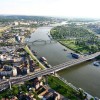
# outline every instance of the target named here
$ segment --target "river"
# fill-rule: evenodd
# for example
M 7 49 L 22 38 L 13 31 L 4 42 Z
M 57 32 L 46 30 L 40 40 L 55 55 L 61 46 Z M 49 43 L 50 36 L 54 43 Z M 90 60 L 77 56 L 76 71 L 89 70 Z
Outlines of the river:
M 96 96 L 100 98 L 100 67 L 97 67 L 93 66 L 93 62 L 91 61 L 90 61 L 79 65 L 71 67 L 72 68 L 65 69 L 57 73 L 62 77 L 66 79 L 66 80 L 74 85 L 79 88 L 79 87 L 82 88 L 87 92 L 94 96 Z M 72 51 L 73 53 L 73 51 L 67 48 L 67 51 L 64 51 L 65 47 L 63 46 L 59 43 L 58 42 L 50 43 L 45 44 L 44 42 L 36 42 L 32 44 L 30 43 L 29 44 L 31 48 L 32 49 L 36 51 L 37 51 L 38 57 L 40 57 L 45 56 L 43 57 L 47 58 L 49 64 L 51 64 L 53 66 L 63 63 L 72 59 L 73 59 L 70 54 Z M 31 42 L 37 40 L 50 40 L 50 37 L 48 35 L 50 31 L 50 29 L 53 27 L 42 27 L 38 28 L 35 32 L 31 34 L 31 38 L 27 40 L 30 42 Z

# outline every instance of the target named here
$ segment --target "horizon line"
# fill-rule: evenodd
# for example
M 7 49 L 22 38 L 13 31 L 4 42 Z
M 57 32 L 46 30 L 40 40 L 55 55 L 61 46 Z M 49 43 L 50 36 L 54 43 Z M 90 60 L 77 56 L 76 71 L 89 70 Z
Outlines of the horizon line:
M 50 15 L 52 16 L 48 15 L 33 15 L 21 14 L 23 15 L 19 14 L 0 14 L 0 16 L 31 16 L 44 17 L 49 17 L 62 18 L 68 18 L 75 19 L 73 18 L 80 19 L 100 19 L 100 18 L 87 17 L 77 16 L 56 16 Z

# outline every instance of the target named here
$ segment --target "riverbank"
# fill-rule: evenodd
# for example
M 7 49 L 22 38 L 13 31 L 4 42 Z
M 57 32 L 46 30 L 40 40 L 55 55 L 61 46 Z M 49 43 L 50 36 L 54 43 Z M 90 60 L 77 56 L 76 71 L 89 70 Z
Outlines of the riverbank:
M 53 76 L 49 76 L 47 77 L 48 79 L 48 83 L 50 87 L 58 92 L 67 98 L 71 99 L 71 100 L 75 99 L 73 100 L 78 100 L 78 98 L 74 95 L 77 94 L 73 89 L 65 84 L 60 80 L 59 79 L 59 78 Z
M 70 40 L 69 42 L 64 40 L 65 41 L 59 41 L 61 40 L 57 41 L 62 45 L 76 52 L 77 53 L 82 54 L 84 52 L 79 51 L 78 48 L 79 47 L 77 47 L 73 44 L 72 43 Z
M 46 67 L 34 56 L 32 52 L 27 45 L 26 45 L 24 49 L 25 49 L 27 53 L 31 56 L 32 59 L 37 61 L 39 65 L 40 68 L 41 66 L 41 69 L 45 69 Z
M 79 89 L 73 86 L 72 84 L 67 82 L 67 81 L 63 79 L 59 76 L 60 77 L 56 76 L 58 77 L 52 76 L 47 76 L 48 80 L 48 84 L 49 84 L 51 88 L 55 90 L 67 98 L 71 100 L 92 100 L 93 99 L 94 100 L 92 96 L 85 92 L 83 92 L 85 91 L 80 88 Z

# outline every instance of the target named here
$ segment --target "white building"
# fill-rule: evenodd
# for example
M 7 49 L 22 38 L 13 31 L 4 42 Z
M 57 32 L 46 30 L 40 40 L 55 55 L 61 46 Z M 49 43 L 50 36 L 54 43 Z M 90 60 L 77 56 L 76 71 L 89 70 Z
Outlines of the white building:
M 12 73 L 13 71 L 13 76 L 17 76 L 17 69 L 15 68 L 13 68 Z

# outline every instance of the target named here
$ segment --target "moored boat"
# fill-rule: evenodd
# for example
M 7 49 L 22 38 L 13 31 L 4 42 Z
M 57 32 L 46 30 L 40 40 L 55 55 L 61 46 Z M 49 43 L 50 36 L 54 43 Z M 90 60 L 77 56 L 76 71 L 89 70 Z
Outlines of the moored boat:
M 75 53 L 71 53 L 72 57 L 78 59 L 79 57 L 79 55 Z
M 40 60 L 43 62 L 48 60 L 44 57 L 40 57 Z
M 94 64 L 92 65 L 99 66 L 100 66 L 100 61 L 96 61 L 92 63 Z

